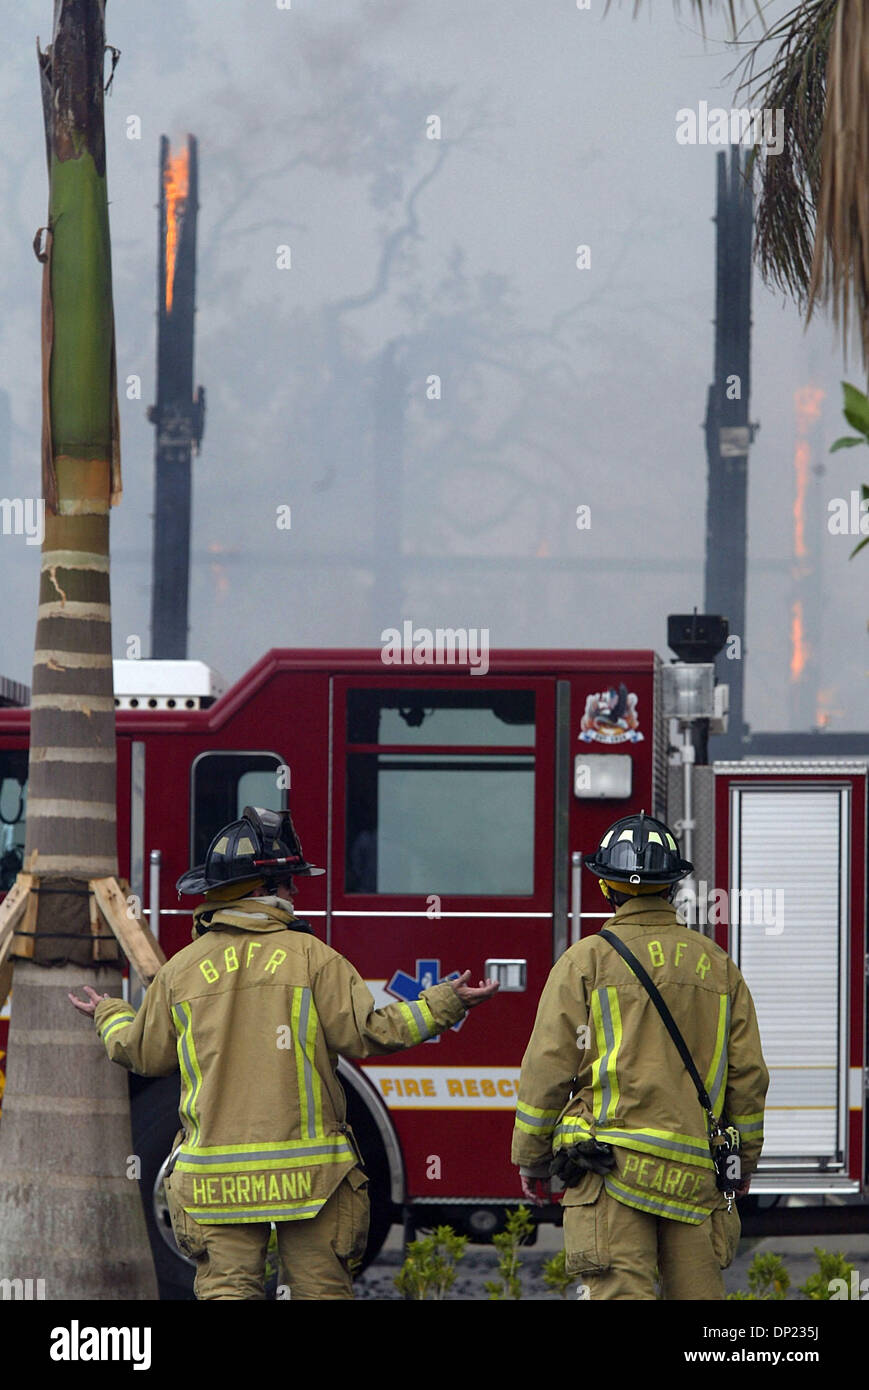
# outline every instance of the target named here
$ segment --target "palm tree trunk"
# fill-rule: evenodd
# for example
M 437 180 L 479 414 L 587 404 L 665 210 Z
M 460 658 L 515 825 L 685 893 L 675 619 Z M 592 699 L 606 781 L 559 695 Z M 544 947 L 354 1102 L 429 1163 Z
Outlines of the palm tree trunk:
M 131 1148 L 127 1075 L 109 1064 L 91 1026 L 71 1008 L 66 992 L 86 980 L 101 992 L 120 995 L 119 949 L 112 939 L 94 944 L 89 880 L 116 874 L 116 763 L 109 579 L 109 508 L 120 496 L 114 333 L 103 114 L 104 0 L 55 0 L 53 43 L 40 58 L 50 189 L 43 286 L 43 417 L 42 484 L 46 512 L 34 661 L 25 870 L 34 874 L 37 896 L 17 940 L 8 1076 L 0 1135 L 0 1271 L 5 1277 L 44 1279 L 46 1299 L 154 1299 L 156 1288 Z

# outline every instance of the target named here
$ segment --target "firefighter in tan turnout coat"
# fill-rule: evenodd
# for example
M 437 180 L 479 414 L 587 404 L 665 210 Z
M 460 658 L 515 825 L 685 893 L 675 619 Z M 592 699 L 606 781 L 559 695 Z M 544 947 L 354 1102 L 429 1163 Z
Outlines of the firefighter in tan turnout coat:
M 280 1259 L 292 1300 L 352 1298 L 352 1271 L 364 1252 L 368 1227 L 367 1181 L 346 1117 L 345 1097 L 335 1072 L 338 1056 L 358 1058 L 405 1049 L 443 1032 L 498 989 L 492 981 L 471 989 L 465 976 L 424 990 L 418 1001 L 376 1008 L 369 990 L 345 958 L 316 938 L 292 913 L 292 875 L 321 873 L 306 862 L 288 814 L 246 807 L 240 820 L 224 828 L 211 844 L 205 864 L 179 879 L 179 891 L 206 894 L 206 901 L 194 910 L 194 941 L 168 961 L 155 976 L 138 1013 L 126 1002 L 89 993 L 90 1004 L 69 996 L 79 1010 L 91 1013 L 111 1060 L 145 1076 L 181 1073 L 180 1132 L 174 1144 L 165 1190 L 178 1246 L 197 1262 L 195 1293 L 199 1299 L 262 1299 L 270 1223 L 276 1223 Z
M 526 1196 L 540 1204 L 549 1199 L 551 1173 L 564 1175 L 564 1234 L 567 1271 L 581 1278 L 591 1299 L 655 1299 L 657 1271 L 664 1299 L 724 1299 L 722 1271 L 733 1259 L 741 1227 L 736 1209 L 717 1185 L 708 1136 L 707 1119 L 686 1066 L 643 982 L 611 944 L 596 934 L 568 948 L 551 970 L 522 1066 L 512 1154 Z M 739 1132 L 736 1197 L 746 1194 L 762 1148 L 764 1102 L 769 1081 L 750 992 L 732 959 L 711 940 L 681 924 L 669 899 L 675 883 L 691 871 L 667 826 L 644 815 L 621 819 L 606 833 L 594 858 L 586 861 L 616 911 L 605 926 L 628 947 L 660 993 L 686 1043 L 717 1120 Z

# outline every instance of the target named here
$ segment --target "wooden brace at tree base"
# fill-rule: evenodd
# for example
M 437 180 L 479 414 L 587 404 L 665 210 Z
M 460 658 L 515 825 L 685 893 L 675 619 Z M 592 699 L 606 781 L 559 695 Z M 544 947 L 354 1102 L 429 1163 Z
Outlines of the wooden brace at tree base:
M 149 984 L 166 958 L 147 924 L 128 907 L 129 885 L 111 876 L 86 882 L 69 878 L 42 878 L 32 873 L 20 873 L 0 907 L 0 1008 L 6 1000 L 11 984 L 10 963 L 18 958 L 46 966 L 65 964 L 95 966 L 120 961 L 123 954 L 145 984 Z

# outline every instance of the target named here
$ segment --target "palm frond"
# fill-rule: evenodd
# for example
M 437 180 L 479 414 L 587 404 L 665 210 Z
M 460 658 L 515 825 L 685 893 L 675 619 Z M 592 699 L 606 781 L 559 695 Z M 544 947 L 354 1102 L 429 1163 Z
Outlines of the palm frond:
M 736 13 L 736 0 L 687 0 L 689 9 L 698 22 L 704 39 L 706 35 L 706 18 L 708 12 L 723 10 L 726 14 L 732 38 L 735 38 L 739 30 Z M 764 24 L 761 0 L 752 0 L 755 13 Z M 633 19 L 637 16 L 643 6 L 643 0 L 633 0 Z M 604 11 L 605 16 L 609 11 L 613 0 L 606 0 Z M 674 0 L 674 10 L 679 14 L 681 0 Z M 740 0 L 740 4 L 747 3 L 747 0 Z
M 818 304 L 831 304 L 835 324 L 841 327 L 843 345 L 847 351 L 852 301 L 861 339 L 864 365 L 869 364 L 869 11 L 864 0 L 838 0 L 831 36 L 826 79 L 826 112 L 821 143 L 821 173 L 817 204 L 817 225 L 808 294 L 808 316 Z
M 737 93 L 755 109 L 783 113 L 783 142 L 778 154 L 756 148 L 748 162 L 747 178 L 756 178 L 755 252 L 764 279 L 793 297 L 808 320 L 819 305 L 830 305 L 847 356 L 850 328 L 857 319 L 865 367 L 869 368 L 869 6 L 869 0 L 800 0 L 758 40 L 748 42 L 748 52 L 735 69 L 742 74 Z M 738 0 L 687 0 L 703 28 L 707 11 L 724 9 L 729 19 L 732 44 L 741 46 L 748 23 L 738 32 L 735 11 Z M 772 61 L 760 66 L 771 45 L 775 45 Z M 754 6 L 763 23 L 762 0 L 754 0 Z M 643 0 L 634 0 L 635 17 Z
M 831 31 L 839 0 L 811 0 L 793 7 L 751 50 L 742 65 L 743 76 L 739 91 L 748 93 L 751 106 L 783 113 L 784 138 L 781 153 L 760 159 L 756 151 L 753 162 L 759 173 L 756 207 L 755 249 L 764 279 L 793 296 L 802 309 L 808 301 L 815 234 L 816 207 L 821 183 L 821 148 L 826 102 L 826 77 Z M 765 68 L 757 71 L 760 54 L 770 44 L 778 44 L 773 58 Z

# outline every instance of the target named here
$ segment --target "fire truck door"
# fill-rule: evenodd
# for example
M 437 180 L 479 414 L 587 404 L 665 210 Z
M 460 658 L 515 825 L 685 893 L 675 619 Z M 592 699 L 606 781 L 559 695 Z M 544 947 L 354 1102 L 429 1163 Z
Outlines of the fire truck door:
M 366 1073 L 388 1106 L 402 1145 L 409 1195 L 415 1202 L 444 1201 L 451 1197 L 517 1197 L 516 1179 L 509 1155 L 519 1069 L 541 991 L 552 963 L 555 901 L 555 808 L 556 680 L 504 677 L 436 677 L 403 671 L 395 676 L 333 679 L 333 771 L 330 863 L 331 941 L 368 982 L 379 1004 L 416 999 L 422 989 L 468 967 L 476 983 L 488 968 L 502 979 L 500 996 L 447 1033 L 406 1052 L 365 1062 Z M 566 924 L 567 856 L 564 834 L 562 897 Z

